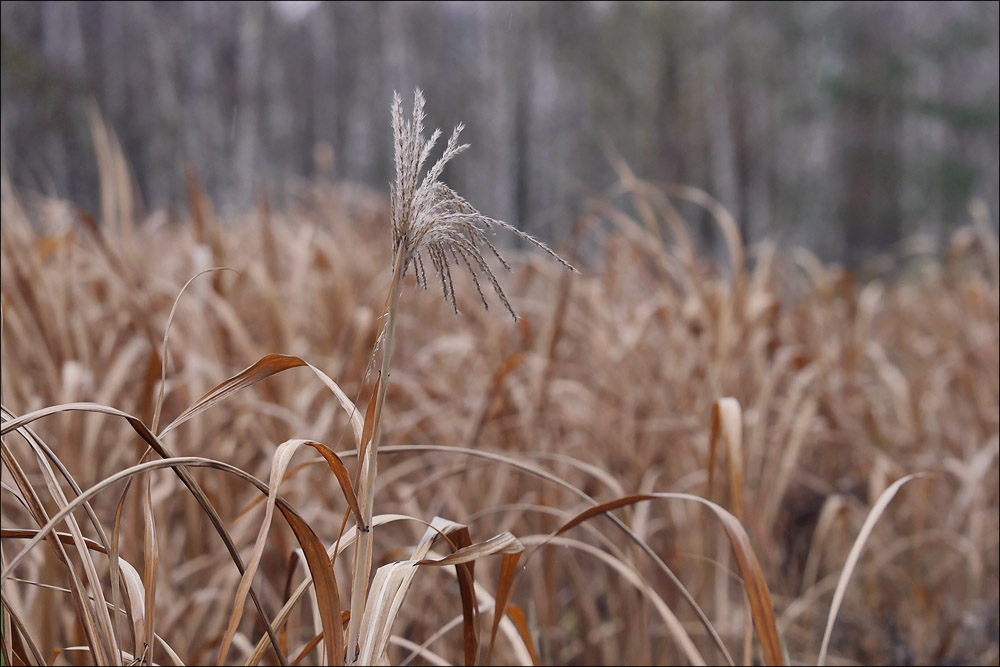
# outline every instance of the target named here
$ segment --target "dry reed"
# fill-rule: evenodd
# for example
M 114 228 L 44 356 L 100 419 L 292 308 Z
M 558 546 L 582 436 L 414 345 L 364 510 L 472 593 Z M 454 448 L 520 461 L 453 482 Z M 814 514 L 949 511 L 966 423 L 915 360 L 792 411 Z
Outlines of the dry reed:
M 961 229 L 944 251 L 898 259 L 879 275 L 852 273 L 766 243 L 744 249 L 730 219 L 700 190 L 641 182 L 620 165 L 621 187 L 592 202 L 567 247 L 586 239 L 601 255 L 577 262 L 583 275 L 570 274 L 552 261 L 511 251 L 509 286 L 503 289 L 467 244 L 480 241 L 481 221 L 448 191 L 430 188 L 458 216 L 473 216 L 453 255 L 407 233 L 398 193 L 390 201 L 350 184 L 307 184 L 283 213 L 262 206 L 255 213 L 220 224 L 193 176 L 190 216 L 127 220 L 133 188 L 117 165 L 116 146 L 106 142 L 100 224 L 66 202 L 13 192 L 5 182 L 2 202 L 3 663 L 318 663 L 361 655 L 396 663 L 671 664 L 676 662 L 998 662 L 998 243 L 987 222 Z M 384 342 L 385 287 L 427 283 L 414 249 L 443 276 L 445 298 L 410 288 L 396 315 L 391 380 L 365 373 L 380 336 Z M 731 248 L 727 267 L 699 260 L 674 203 L 686 198 L 707 207 Z M 457 318 L 455 304 L 477 298 L 478 281 L 452 281 L 446 261 L 487 279 L 518 324 L 474 309 Z M 357 567 L 350 556 L 363 527 L 378 526 L 368 554 L 376 572 L 367 602 L 348 612 Z M 358 452 L 378 449 L 378 476 L 359 486 Z M 194 279 L 179 300 L 164 342 L 172 305 L 185 281 L 209 267 L 232 267 Z

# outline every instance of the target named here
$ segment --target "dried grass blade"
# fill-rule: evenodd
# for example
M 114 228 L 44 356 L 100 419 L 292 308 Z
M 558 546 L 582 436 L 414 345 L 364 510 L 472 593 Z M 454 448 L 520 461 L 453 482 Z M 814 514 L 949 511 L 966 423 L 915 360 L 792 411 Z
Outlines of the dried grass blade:
M 490 665 L 496 637 L 504 614 L 508 613 L 521 635 L 532 658 L 532 663 L 537 665 L 537 656 L 534 650 L 530 635 L 527 630 L 523 612 L 516 605 L 508 608 L 509 601 L 517 571 L 517 565 L 523 552 L 518 551 L 513 553 L 505 553 L 502 558 L 501 568 L 498 580 L 494 617 L 486 657 L 486 666 Z M 519 616 L 515 615 L 514 610 Z
M 46 485 L 60 503 L 66 502 L 65 495 L 52 469 L 53 465 L 68 483 L 73 492 L 78 495 L 83 491 L 60 459 L 46 443 L 30 428 L 22 427 L 19 432 L 35 453 L 46 480 Z M 103 603 L 104 597 L 94 566 L 86 556 L 86 550 L 81 543 L 78 548 L 93 586 L 97 589 L 96 595 Z M 85 503 L 84 508 L 103 546 L 108 546 L 108 540 L 104 529 L 90 503 Z M 117 654 L 117 636 L 120 635 L 120 627 L 116 622 L 113 626 L 102 606 L 102 612 L 99 618 L 107 626 L 107 632 L 111 639 L 113 652 Z M 112 559 L 110 565 L 112 580 L 113 603 L 115 608 L 119 607 L 118 590 L 118 559 Z M 37 502 L 31 507 L 25 507 L 37 518 L 46 515 L 44 511 L 39 512 L 41 507 Z M 5 419 L 13 419 L 13 413 L 0 405 L 0 411 Z M 83 539 L 78 525 L 73 518 L 70 527 Z M 29 495 L 37 501 L 33 489 Z M 40 526 L 45 521 L 39 521 Z
M 791 481 L 796 462 L 801 452 L 806 436 L 815 416 L 818 404 L 815 398 L 809 397 L 796 416 L 789 435 L 784 445 L 776 476 L 768 491 L 763 511 L 763 525 L 775 525 L 781 502 Z
M 274 618 L 274 627 L 280 627 L 286 623 L 292 610 L 306 592 L 312 581 L 311 575 L 300 583 L 294 592 L 285 603 Z M 336 542 L 326 550 L 327 560 L 331 562 L 335 556 L 350 547 L 356 540 L 358 534 L 356 526 L 352 526 L 343 535 L 340 541 Z M 397 514 L 384 514 L 373 517 L 371 524 L 373 527 L 403 520 L 416 520 L 409 516 Z M 245 664 L 250 667 L 259 663 L 267 646 L 267 638 L 261 638 Z M 350 618 L 349 611 L 341 613 L 343 622 L 348 622 Z
M 456 577 L 459 584 L 462 609 L 463 631 L 463 651 L 466 666 L 476 664 L 480 646 L 480 616 L 475 594 L 474 560 L 462 563 L 455 563 Z M 460 550 L 469 547 L 472 543 L 471 534 L 467 525 L 462 525 L 459 529 L 452 533 L 449 540 L 451 547 Z
M 742 443 L 742 411 L 739 403 L 735 398 L 727 397 L 715 401 L 712 408 L 709 468 L 709 497 L 712 497 L 714 478 L 714 467 L 718 442 L 720 438 L 724 442 L 727 458 L 727 469 L 731 507 L 734 515 L 742 522 L 743 510 L 743 466 Z
M 375 424 L 375 417 L 382 379 L 377 378 L 369 403 L 366 409 L 363 425 L 362 433 L 359 441 L 358 456 L 359 461 L 364 461 L 367 449 L 371 442 L 373 436 Z
M 821 508 L 809 545 L 809 550 L 803 568 L 801 590 L 805 591 L 814 585 L 818 580 L 819 568 L 827 538 L 837 519 L 846 514 L 850 507 L 847 496 L 839 494 L 833 494 L 826 497 Z
M 96 656 L 104 662 L 110 663 L 111 658 L 105 656 L 106 652 L 100 641 L 101 635 L 96 626 L 92 611 L 88 603 L 84 585 L 80 578 L 72 561 L 60 542 L 56 537 L 46 535 L 45 537 L 52 546 L 57 556 L 66 568 L 68 576 L 71 595 L 88 641 L 93 648 Z M 32 518 L 40 525 L 54 524 L 54 520 L 50 518 L 35 490 L 28 479 L 19 463 L 4 441 L 0 440 L 0 459 L 10 473 L 28 505 Z M 76 539 L 83 540 L 82 535 L 74 535 Z M 81 548 L 79 542 L 75 540 L 74 544 Z M 9 564 L 5 572 L 12 568 Z M 7 578 L 2 577 L 0 584 Z
M 57 545 L 58 541 L 53 535 L 56 526 L 81 505 L 95 496 L 100 492 L 118 482 L 150 470 L 188 465 L 195 466 L 211 465 L 227 469 L 237 470 L 244 475 L 243 471 L 223 463 L 200 457 L 182 457 L 170 459 L 163 459 L 135 465 L 105 478 L 76 497 L 57 512 L 30 538 L 24 549 L 15 555 L 0 573 L 0 584 L 6 581 L 16 567 L 26 556 L 28 552 L 44 538 L 50 542 Z
M 519 633 L 523 642 L 531 657 L 532 665 L 537 667 L 540 663 L 538 657 L 524 611 L 517 605 L 508 603 L 505 612 L 515 626 Z M 491 644 L 490 651 L 487 655 L 487 666 L 490 666 L 490 653 L 492 649 L 493 638 L 491 636 Z M 495 625 L 499 628 L 499 621 L 495 621 Z M 493 629 L 494 637 L 497 629 Z M 498 613 L 497 618 L 503 618 Z
M 706 666 L 706 661 L 698 650 L 687 630 L 665 602 L 640 576 L 634 566 L 604 550 L 587 543 L 563 536 L 541 535 L 522 537 L 523 543 L 544 546 L 551 544 L 573 548 L 593 556 L 606 564 L 618 573 L 642 595 L 646 597 L 660 615 L 669 631 L 690 663 L 699 666 Z
M 146 602 L 145 589 L 142 578 L 137 571 L 123 559 L 119 559 L 120 577 L 124 583 L 129 605 L 130 615 L 133 622 L 133 638 L 134 644 L 133 648 L 135 653 L 141 653 L 140 648 L 145 637 L 152 637 L 152 625 Z M 150 642 L 146 644 L 152 651 L 152 643 Z
M 0 606 L 3 610 L 4 618 L 4 640 L 10 639 L 10 656 L 22 660 L 24 664 L 35 665 L 43 665 L 47 664 L 38 650 L 20 619 L 19 615 L 14 611 L 6 597 L 0 594 Z M 19 645 L 21 650 L 19 655 L 17 650 Z M 4 650 L 8 647 L 4 643 Z
M 44 455 L 52 465 L 56 468 L 66 481 L 74 493 L 78 495 L 83 491 L 66 466 L 46 443 L 31 429 L 27 427 L 21 427 L 20 432 L 28 441 L 32 448 Z M 91 522 L 95 529 L 100 542 L 106 546 L 110 544 L 105 530 L 92 507 L 87 503 L 84 508 Z M 13 419 L 13 413 L 5 407 L 0 406 L 0 412 L 4 419 Z
M 359 630 L 358 657 L 349 663 L 364 665 L 385 664 L 384 655 L 387 646 L 392 624 L 400 608 L 416 568 L 416 562 L 411 560 L 387 564 L 377 569 L 368 594 L 363 618 Z
M 315 445 L 319 443 L 298 439 L 293 439 L 283 443 L 276 449 L 272 463 L 264 518 L 261 524 L 252 554 L 238 586 L 231 615 L 220 645 L 217 665 L 223 665 L 242 616 L 247 596 L 261 560 L 277 502 L 277 492 L 285 472 L 295 452 L 305 444 Z M 336 638 L 331 630 L 334 626 L 328 622 L 330 599 L 320 600 L 320 606 L 325 632 L 330 635 L 330 640 L 337 644 Z M 337 619 L 340 612 L 338 595 L 335 603 Z M 307 538 L 306 544 L 302 544 L 304 550 L 313 546 Z M 321 549 L 325 561 L 325 549 Z M 341 635 L 338 628 L 336 635 Z M 310 554 L 305 554 L 308 560 Z
M 269 354 L 239 373 L 216 386 L 183 412 L 172 422 L 165 427 L 158 435 L 162 437 L 191 418 L 223 401 L 231 395 L 264 379 L 289 369 L 303 366 L 307 363 L 299 358 L 294 356 L 275 354 Z
M 200 271 L 189 279 L 180 290 L 175 298 L 166 322 L 159 356 L 160 366 L 160 381 L 157 396 L 154 404 L 153 417 L 151 423 L 151 431 L 156 432 L 158 428 L 164 396 L 165 387 L 169 336 L 174 317 L 181 298 L 189 286 L 200 276 L 207 273 L 229 270 L 236 272 L 226 267 L 214 267 Z
M 479 612 L 475 597 L 474 573 L 472 566 L 475 560 L 492 554 L 503 554 L 503 557 L 494 612 L 494 621 L 492 629 L 487 664 L 489 663 L 495 636 L 504 614 L 504 608 L 507 602 L 516 571 L 516 565 L 525 548 L 510 532 L 504 532 L 481 543 L 463 546 L 450 555 L 440 559 L 419 561 L 418 565 L 429 565 L 440 566 L 455 564 L 457 577 L 462 591 L 465 658 L 467 664 L 476 664 L 479 650 Z M 463 534 L 468 535 L 467 528 Z
M 417 565 L 425 565 L 442 566 L 472 562 L 483 557 L 500 553 L 507 554 L 523 553 L 524 549 L 519 540 L 512 534 L 506 531 L 483 542 L 469 545 L 461 548 L 451 554 L 440 559 L 426 559 L 418 561 Z
M 704 208 L 715 220 L 723 234 L 730 256 L 733 271 L 734 281 L 742 280 L 745 275 L 744 268 L 745 252 L 738 224 L 731 214 L 719 201 L 703 190 L 690 186 L 668 183 L 660 184 L 667 195 L 688 200 Z
M 330 559 L 322 543 L 309 525 L 289 507 L 280 502 L 278 507 L 294 533 L 302 548 L 314 584 L 328 656 L 324 664 L 343 664 L 345 652 L 344 632 L 343 628 L 344 618 L 340 608 L 340 594 Z
M 334 394 L 349 417 L 357 440 L 360 441 L 362 428 L 361 418 L 353 402 L 329 376 L 297 356 L 277 354 L 268 354 L 246 369 L 218 385 L 186 410 L 160 432 L 160 438 L 198 414 L 223 401 L 233 394 L 271 376 L 293 368 L 308 366 Z
M 312 638 L 300 651 L 294 658 L 291 664 L 294 667 L 300 664 L 304 658 L 316 648 L 323 639 L 324 633 L 319 633 Z
M 24 415 L 0 425 L 0 436 L 11 430 L 22 427 L 37 419 L 64 411 L 86 411 L 106 414 L 123 418 L 146 443 L 163 458 L 177 460 L 141 420 L 127 413 L 108 406 L 92 403 L 72 403 L 47 407 Z M 245 569 L 242 559 L 218 512 L 192 475 L 181 465 L 166 466 L 172 468 L 197 501 L 210 520 L 226 547 L 241 576 Z M 254 590 L 251 587 L 250 596 L 264 624 L 268 637 L 274 648 L 281 664 L 287 666 L 287 660 L 280 650 L 277 638 L 274 633 Z M 79 494 L 69 506 L 75 506 L 76 501 L 89 496 L 85 493 Z M 119 473 L 102 481 L 98 487 L 109 479 L 124 479 L 132 476 L 118 477 Z M 211 461 L 198 457 L 190 457 L 194 461 Z M 219 466 L 226 465 L 216 461 L 211 462 Z M 244 471 L 233 467 L 241 474 L 246 475 Z M 140 466 L 135 466 L 126 470 L 135 470 Z M 4 572 L 11 570 L 9 565 Z
M 111 577 L 112 603 L 116 609 L 120 604 L 120 591 L 119 582 L 120 576 L 118 572 L 119 548 L 121 522 L 126 498 L 134 478 L 129 478 L 126 482 L 116 508 L 115 518 L 110 543 L 108 548 L 111 565 Z M 135 644 L 133 648 L 137 650 L 141 635 L 132 637 Z M 120 617 L 116 614 L 116 627 L 120 630 Z
M 133 622 L 133 640 L 137 652 L 142 638 L 146 635 L 145 600 L 145 592 L 141 577 L 136 569 L 126 560 L 119 558 L 119 569 L 121 578 L 125 585 L 131 615 Z M 0 529 L 0 537 L 7 539 L 31 539 L 40 532 L 36 529 Z M 104 546 L 89 538 L 83 538 L 88 549 L 107 555 L 108 551 Z M 62 532 L 53 532 L 53 537 L 63 544 L 72 545 L 74 539 L 71 534 Z
M 350 663 L 373 664 L 384 656 L 387 647 L 392 625 L 411 583 L 419 561 L 424 558 L 438 536 L 454 537 L 448 541 L 465 544 L 470 541 L 467 526 L 450 521 L 441 517 L 435 517 L 416 546 L 409 560 L 385 565 L 377 570 L 369 591 L 362 616 L 359 620 L 357 657 Z
M 350 478 L 350 473 L 340 457 L 327 446 L 313 441 L 306 441 L 305 444 L 311 446 L 321 454 L 338 480 L 343 494 L 351 510 L 354 514 L 360 526 L 365 527 L 358 499 Z
M 410 651 L 410 655 L 415 657 L 420 656 L 430 665 L 435 665 L 439 667 L 451 667 L 451 663 L 438 654 L 416 643 L 397 635 L 390 635 L 389 639 L 390 643 Z
M 615 509 L 643 501 L 657 499 L 676 499 L 697 502 L 711 509 L 721 522 L 726 532 L 743 578 L 746 591 L 749 598 L 754 626 L 760 643 L 765 661 L 768 665 L 783 665 L 782 650 L 775 619 L 773 605 L 763 572 L 750 543 L 749 538 L 738 519 L 722 507 L 701 497 L 682 493 L 651 493 L 647 494 L 633 494 L 591 507 L 564 524 L 552 536 L 557 536 L 589 519 Z
M 9 578 L 14 569 L 40 540 L 49 538 L 56 525 L 72 512 L 102 491 L 121 481 L 156 469 L 174 468 L 184 472 L 184 467 L 208 467 L 232 474 L 252 484 L 266 495 L 269 490 L 267 485 L 241 469 L 226 463 L 202 457 L 178 457 L 157 460 L 135 465 L 105 478 L 72 500 L 35 533 L 23 550 L 18 553 L 0 573 L 0 585 Z M 319 601 L 328 603 L 327 610 L 335 603 L 339 604 L 339 597 L 336 593 L 336 583 L 326 550 L 313 531 L 282 498 L 277 498 L 277 506 L 288 522 L 303 549 L 312 577 L 310 581 L 315 583 Z M 272 624 L 263 616 L 270 641 L 283 665 L 287 663 L 272 630 Z M 340 614 L 327 613 L 328 618 L 341 622 Z M 392 516 L 379 518 L 379 523 L 404 517 Z M 340 627 L 325 619 L 324 624 L 325 628 Z M 349 545 L 354 540 L 353 532 L 344 546 Z M 332 641 L 336 642 L 337 633 L 330 633 Z M 303 592 L 308 581 L 300 588 Z
M 926 477 L 925 473 L 918 473 L 905 476 L 892 484 L 878 497 L 867 516 L 846 560 L 837 583 L 817 661 L 818 667 L 825 665 L 828 650 L 834 624 L 845 595 L 847 586 L 860 558 L 861 553 L 877 522 L 884 512 L 891 501 L 902 486 L 915 479 Z
M 505 532 L 483 542 L 462 547 L 451 554 L 439 559 L 423 559 L 398 562 L 380 568 L 376 573 L 361 629 L 361 650 L 357 659 L 360 664 L 372 664 L 384 657 L 393 624 L 417 568 L 421 566 L 465 566 L 485 556 L 496 554 L 522 554 L 524 547 L 511 533 Z M 465 659 L 467 664 L 475 664 L 478 653 L 478 607 L 475 603 L 474 579 L 470 567 L 460 567 L 457 572 L 459 581 L 463 591 L 468 587 L 468 593 L 463 593 L 463 610 L 466 620 L 465 635 Z M 425 535 L 414 555 L 419 557 L 428 550 L 433 541 L 433 536 Z M 467 535 L 467 527 L 454 525 L 457 536 Z M 471 606 L 471 614 L 465 610 L 466 606 Z M 498 613 L 497 618 L 502 618 L 502 613 Z
M 145 649 L 144 659 L 150 664 L 154 663 L 153 654 L 155 646 L 153 634 L 155 611 L 155 599 L 159 558 L 158 542 L 151 493 L 151 483 L 150 474 L 146 473 L 140 478 L 143 489 L 142 509 L 144 530 L 144 571 L 143 580 L 146 593 L 144 613 L 145 617 L 145 635 L 142 639 Z M 139 652 L 138 645 L 135 652 Z

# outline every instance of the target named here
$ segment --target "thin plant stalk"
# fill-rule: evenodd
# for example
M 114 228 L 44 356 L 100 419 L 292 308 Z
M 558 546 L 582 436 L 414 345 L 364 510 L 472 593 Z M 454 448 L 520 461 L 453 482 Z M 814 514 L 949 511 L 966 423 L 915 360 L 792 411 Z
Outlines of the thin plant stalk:
M 382 407 L 388 383 L 399 299 L 406 270 L 413 265 L 416 283 L 427 288 L 427 266 L 439 276 L 445 299 L 458 311 L 453 274 L 454 270 L 467 270 L 484 304 L 488 309 L 482 281 L 490 285 L 509 312 L 516 318 L 515 312 L 483 254 L 484 247 L 506 268 L 510 268 L 488 237 L 497 228 L 505 229 L 543 250 L 571 270 L 576 270 L 548 247 L 507 223 L 486 217 L 460 196 L 439 180 L 447 163 L 469 146 L 458 142 L 463 125 L 456 127 L 437 162 L 421 177 L 421 171 L 441 133 L 438 129 L 426 140 L 423 134 L 424 98 L 420 89 L 416 89 L 411 120 L 403 120 L 402 98 L 395 93 L 392 108 L 396 177 L 390 192 L 390 201 L 394 259 L 392 276 L 384 313 L 385 323 L 378 342 L 382 350 L 380 374 L 360 445 L 360 501 L 362 525 L 357 526 L 362 535 L 355 552 L 346 661 L 351 665 L 357 660 L 359 636 L 370 582 L 373 540 L 371 527 Z
M 365 527 L 358 526 L 360 537 L 355 553 L 348 634 L 347 650 L 356 652 L 347 661 L 353 664 L 356 655 L 361 618 L 365 606 L 371 570 L 374 528 L 372 524 L 374 493 L 377 470 L 377 455 L 381 432 L 380 425 L 381 412 L 388 383 L 399 298 L 402 288 L 405 248 L 401 245 L 396 252 L 392 278 L 387 298 L 386 321 L 381 337 L 382 353 L 379 380 L 377 385 L 370 443 L 365 451 L 362 467 L 362 479 L 360 504 Z

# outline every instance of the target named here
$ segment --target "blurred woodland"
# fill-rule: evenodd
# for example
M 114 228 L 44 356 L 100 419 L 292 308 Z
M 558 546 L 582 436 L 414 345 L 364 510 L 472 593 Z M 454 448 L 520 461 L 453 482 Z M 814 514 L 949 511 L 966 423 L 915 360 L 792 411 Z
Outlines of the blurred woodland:
M 748 241 L 768 236 L 809 246 L 825 258 L 856 263 L 919 231 L 939 237 L 969 220 L 969 201 L 981 199 L 996 226 L 1000 161 L 1000 44 L 997 2 L 883 3 L 611 3 L 413 3 L 3 2 L 2 7 L 2 166 L 14 185 L 75 201 L 91 211 L 99 206 L 98 176 L 88 111 L 96 108 L 123 145 L 145 209 L 185 205 L 185 169 L 192 166 L 222 210 L 244 210 L 265 194 L 271 201 L 286 201 L 304 179 L 354 180 L 384 192 L 391 173 L 389 105 L 394 88 L 408 97 L 418 85 L 428 94 L 429 125 L 448 131 L 461 120 L 475 149 L 449 170 L 448 180 L 482 211 L 558 242 L 591 197 L 614 198 L 615 164 L 626 164 L 640 179 L 697 186 L 713 194 L 733 213 Z M 722 245 L 707 218 L 699 229 L 707 251 Z

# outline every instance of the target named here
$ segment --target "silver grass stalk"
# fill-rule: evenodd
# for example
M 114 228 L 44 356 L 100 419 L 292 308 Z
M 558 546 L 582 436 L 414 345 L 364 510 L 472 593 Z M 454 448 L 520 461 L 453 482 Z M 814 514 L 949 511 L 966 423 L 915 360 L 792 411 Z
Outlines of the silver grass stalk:
M 510 267 L 490 239 L 498 228 L 505 229 L 544 251 L 571 270 L 576 270 L 544 244 L 507 223 L 485 216 L 440 180 L 445 165 L 469 146 L 458 142 L 463 125 L 458 125 L 449 139 L 442 155 L 421 179 L 420 174 L 442 132 L 436 129 L 428 139 L 424 138 L 424 97 L 419 87 L 415 91 L 412 118 L 404 122 L 401 96 L 395 92 L 391 111 L 396 173 L 390 194 L 394 262 L 393 272 L 385 307 L 385 322 L 377 343 L 381 350 L 381 365 L 375 396 L 370 444 L 360 443 L 359 460 L 361 467 L 359 495 L 363 521 L 354 560 L 350 618 L 347 637 L 347 661 L 350 665 L 356 660 L 361 622 L 367 610 L 366 601 L 370 579 L 373 539 L 372 516 L 382 407 L 388 382 L 399 298 L 404 277 L 413 266 L 417 283 L 427 289 L 427 263 L 440 278 L 444 297 L 458 313 L 452 268 L 468 270 L 485 307 L 490 308 L 481 283 L 486 280 L 515 320 L 516 314 L 484 254 L 484 248 L 509 271 Z

